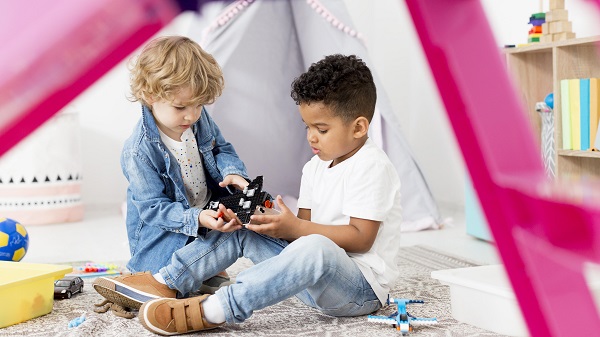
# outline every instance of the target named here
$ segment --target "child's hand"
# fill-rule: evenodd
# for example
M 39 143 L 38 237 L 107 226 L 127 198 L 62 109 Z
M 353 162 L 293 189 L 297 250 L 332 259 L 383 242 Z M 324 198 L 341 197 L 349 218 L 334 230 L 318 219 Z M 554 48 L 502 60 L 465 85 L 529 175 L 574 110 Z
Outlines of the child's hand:
M 243 190 L 249 184 L 248 181 L 241 176 L 233 174 L 229 175 L 227 175 L 222 182 L 219 182 L 219 186 L 224 188 L 225 187 L 229 185 L 233 185 L 236 189 L 241 190 Z
M 230 209 L 225 209 L 224 205 L 219 205 L 219 211 L 209 210 L 204 210 L 200 212 L 199 219 L 199 223 L 203 226 L 207 228 L 223 232 L 232 232 L 238 230 L 242 228 L 242 224 L 236 216 Z
M 297 238 L 296 230 L 298 227 L 298 222 L 301 220 L 295 216 L 284 203 L 281 196 L 277 195 L 276 201 L 281 211 L 281 213 L 277 215 L 251 215 L 251 223 L 246 225 L 247 229 L 254 231 L 258 233 L 268 235 L 272 237 L 292 240 Z

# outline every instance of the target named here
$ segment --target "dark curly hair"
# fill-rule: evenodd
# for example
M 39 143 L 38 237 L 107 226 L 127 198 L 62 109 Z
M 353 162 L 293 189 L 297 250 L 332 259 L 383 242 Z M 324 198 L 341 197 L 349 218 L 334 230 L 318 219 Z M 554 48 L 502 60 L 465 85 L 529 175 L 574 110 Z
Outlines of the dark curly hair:
M 377 95 L 372 74 L 365 62 L 354 55 L 347 56 L 339 54 L 328 55 L 323 59 L 311 65 L 308 70 L 293 81 L 291 95 L 297 105 L 321 102 L 330 108 L 336 116 L 340 117 L 347 122 L 351 121 L 363 115 L 370 122 L 373 117 Z

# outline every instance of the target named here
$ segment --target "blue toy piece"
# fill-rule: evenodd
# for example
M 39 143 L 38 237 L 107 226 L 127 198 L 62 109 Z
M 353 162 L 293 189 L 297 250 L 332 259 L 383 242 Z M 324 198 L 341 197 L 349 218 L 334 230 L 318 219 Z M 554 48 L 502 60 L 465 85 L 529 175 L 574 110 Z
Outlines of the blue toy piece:
M 554 100 L 553 93 L 549 93 L 545 98 L 544 103 L 545 101 L 546 105 L 552 109 L 554 109 Z
M 404 335 L 408 335 L 413 329 L 413 325 L 429 325 L 438 323 L 437 318 L 427 318 L 415 317 L 407 313 L 406 305 L 414 303 L 424 303 L 424 301 L 420 300 L 398 299 L 390 298 L 388 294 L 388 298 L 386 302 L 387 305 L 393 304 L 397 306 L 397 311 L 389 316 L 378 316 L 368 315 L 368 321 L 370 322 L 390 324 Z
M 9 261 L 20 261 L 25 255 L 27 251 L 29 238 L 26 230 L 24 226 L 16 221 L 8 218 L 0 218 L 0 260 Z
M 77 317 L 71 320 L 68 324 L 68 328 L 73 328 L 78 326 L 83 323 L 86 319 L 86 315 L 85 313 L 78 317 Z

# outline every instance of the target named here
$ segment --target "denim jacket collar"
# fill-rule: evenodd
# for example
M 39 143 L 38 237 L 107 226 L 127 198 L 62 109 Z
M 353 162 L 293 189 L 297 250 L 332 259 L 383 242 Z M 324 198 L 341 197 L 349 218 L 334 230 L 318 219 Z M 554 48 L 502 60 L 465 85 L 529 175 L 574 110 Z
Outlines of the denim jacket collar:
M 145 130 L 145 133 L 150 141 L 158 143 L 160 142 L 160 134 L 152 113 L 148 107 L 142 104 L 142 125 Z

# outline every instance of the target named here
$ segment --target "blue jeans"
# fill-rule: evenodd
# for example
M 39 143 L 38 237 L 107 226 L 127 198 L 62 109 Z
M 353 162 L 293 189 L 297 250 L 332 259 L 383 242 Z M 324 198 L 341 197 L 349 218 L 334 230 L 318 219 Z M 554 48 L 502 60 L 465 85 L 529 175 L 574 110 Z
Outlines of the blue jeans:
M 173 254 L 171 264 L 159 270 L 169 287 L 185 294 L 199 288 L 204 280 L 227 268 L 243 256 L 251 260 L 255 265 L 242 272 L 237 276 L 235 284 L 219 289 L 216 293 L 223 307 L 227 323 L 240 323 L 250 317 L 254 311 L 277 303 L 295 295 L 304 303 L 329 315 L 336 316 L 356 316 L 370 314 L 382 307 L 380 302 L 354 261 L 342 249 L 329 239 L 320 235 L 311 235 L 297 239 L 291 243 L 243 229 L 230 233 L 211 231 L 204 237 L 200 237 Z

